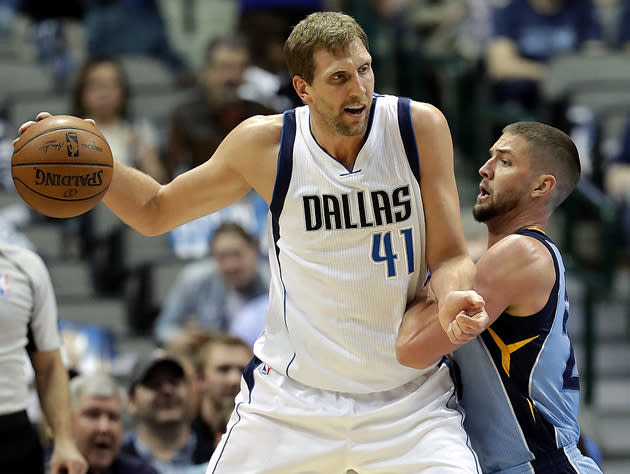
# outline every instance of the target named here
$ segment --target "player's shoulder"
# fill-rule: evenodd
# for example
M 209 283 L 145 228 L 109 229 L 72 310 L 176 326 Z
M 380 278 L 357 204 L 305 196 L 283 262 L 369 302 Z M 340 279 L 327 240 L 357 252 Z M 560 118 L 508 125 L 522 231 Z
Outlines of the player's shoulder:
M 269 145 L 280 142 L 282 131 L 284 114 L 275 114 L 273 115 L 257 115 L 250 117 L 239 124 L 235 130 L 241 140 L 251 141 L 265 145 Z
M 429 130 L 447 125 L 447 121 L 445 116 L 439 108 L 429 103 L 411 100 L 411 111 L 414 124 L 417 128 Z
M 478 267 L 487 267 L 495 270 L 491 273 L 497 278 L 507 278 L 516 277 L 530 271 L 535 273 L 553 270 L 553 260 L 549 251 L 540 240 L 521 234 L 511 234 L 504 237 L 490 247 L 477 263 Z
M 5 242 L 0 242 L 0 251 L 4 257 L 15 265 L 19 265 L 22 270 L 32 274 L 40 274 L 43 272 L 47 272 L 47 268 L 41 256 L 35 251 L 29 248 Z

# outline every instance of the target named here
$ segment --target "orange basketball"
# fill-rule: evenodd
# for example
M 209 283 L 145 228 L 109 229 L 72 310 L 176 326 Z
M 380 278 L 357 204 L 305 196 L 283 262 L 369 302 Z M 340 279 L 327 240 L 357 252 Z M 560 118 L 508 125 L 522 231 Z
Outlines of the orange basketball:
M 110 184 L 113 172 L 113 160 L 111 150 L 105 138 L 95 126 L 86 121 L 72 116 L 58 115 L 41 120 L 28 128 L 15 144 L 11 167 L 13 180 L 17 191 L 24 201 L 37 211 L 51 217 L 73 217 L 86 212 L 92 208 L 102 199 Z

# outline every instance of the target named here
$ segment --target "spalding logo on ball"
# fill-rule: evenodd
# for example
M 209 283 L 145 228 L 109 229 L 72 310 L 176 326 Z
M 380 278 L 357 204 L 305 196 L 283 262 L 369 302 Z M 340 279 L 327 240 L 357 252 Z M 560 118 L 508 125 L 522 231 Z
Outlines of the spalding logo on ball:
M 17 191 L 24 201 L 37 211 L 51 217 L 73 217 L 84 213 L 92 208 L 102 199 L 110 184 L 113 172 L 113 160 L 111 150 L 106 140 L 99 130 L 89 122 L 72 116 L 59 115 L 44 119 L 30 126 L 15 144 L 11 167 L 13 180 Z

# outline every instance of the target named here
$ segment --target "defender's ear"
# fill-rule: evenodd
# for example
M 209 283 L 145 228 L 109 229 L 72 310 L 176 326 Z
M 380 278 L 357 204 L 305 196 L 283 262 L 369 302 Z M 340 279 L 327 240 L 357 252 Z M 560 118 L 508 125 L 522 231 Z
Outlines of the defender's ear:
M 555 189 L 556 184 L 556 180 L 554 176 L 549 174 L 544 174 L 539 177 L 535 187 L 532 192 L 532 197 L 540 197 L 548 195 Z

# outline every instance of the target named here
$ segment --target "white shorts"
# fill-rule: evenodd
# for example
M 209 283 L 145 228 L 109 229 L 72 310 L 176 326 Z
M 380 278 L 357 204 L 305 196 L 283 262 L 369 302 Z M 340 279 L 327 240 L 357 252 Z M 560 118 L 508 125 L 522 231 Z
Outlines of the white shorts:
M 325 391 L 306 386 L 270 369 L 255 358 L 244 372 L 240 393 L 226 431 L 211 458 L 206 474 L 284 473 L 289 474 L 344 474 L 352 469 L 359 474 L 457 474 L 482 473 L 463 427 L 463 416 L 455 403 L 454 387 L 447 364 L 442 364 L 414 381 L 394 390 L 369 394 L 350 394 Z

